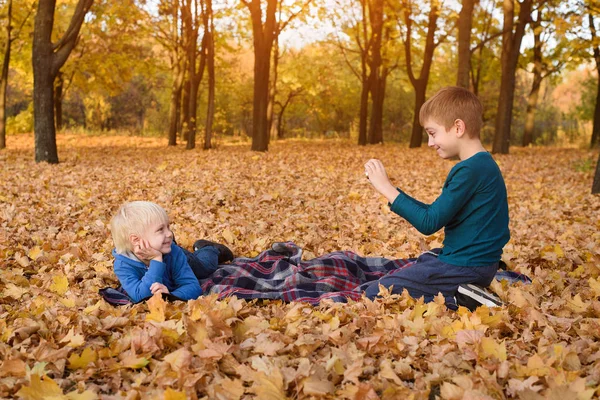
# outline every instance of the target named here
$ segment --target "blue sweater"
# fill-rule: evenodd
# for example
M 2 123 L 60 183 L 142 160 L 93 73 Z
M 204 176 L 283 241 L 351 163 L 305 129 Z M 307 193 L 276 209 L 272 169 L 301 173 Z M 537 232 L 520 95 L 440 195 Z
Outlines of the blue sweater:
M 418 201 L 401 191 L 391 206 L 392 211 L 404 218 L 423 234 L 430 235 L 445 227 L 444 245 L 439 256 L 440 261 L 457 266 L 484 266 L 491 265 L 500 261 L 503 248 L 510 238 L 508 208 L 506 187 L 501 172 L 490 154 L 486 152 L 480 152 L 456 164 L 449 173 L 440 195 L 430 206 Z
M 137 303 L 152 295 L 150 287 L 153 283 L 158 282 L 164 284 L 168 289 L 171 294 L 183 300 L 196 299 L 203 293 L 197 279 L 189 266 L 187 259 L 183 251 L 179 246 L 172 244 L 170 253 L 163 255 L 163 262 L 152 260 L 148 266 L 141 262 L 117 253 L 114 249 L 112 253 L 115 258 L 114 263 L 114 271 L 122 286 L 134 303 Z

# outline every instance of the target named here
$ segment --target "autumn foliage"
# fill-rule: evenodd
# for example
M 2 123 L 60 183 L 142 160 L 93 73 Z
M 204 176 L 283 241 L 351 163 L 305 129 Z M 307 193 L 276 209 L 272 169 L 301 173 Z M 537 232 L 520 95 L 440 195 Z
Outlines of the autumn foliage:
M 493 289 L 507 304 L 504 308 L 447 311 L 441 298 L 428 305 L 404 295 L 344 304 L 327 302 L 316 308 L 303 303 L 261 302 L 205 296 L 191 302 L 166 303 L 157 296 L 144 304 L 114 308 L 100 299 L 97 289 L 118 284 L 112 270 L 108 225 L 111 215 L 124 200 L 154 200 L 168 210 L 178 243 L 189 248 L 196 239 L 204 238 L 225 243 L 239 255 L 254 255 L 276 241 L 291 240 L 306 249 L 305 258 L 341 249 L 391 258 L 408 258 L 442 242 L 442 232 L 425 238 L 391 212 L 364 177 L 362 164 L 373 156 L 384 160 L 394 183 L 425 202 L 435 199 L 453 162 L 441 160 L 429 149 L 408 150 L 399 145 L 360 147 L 341 141 L 293 141 L 274 143 L 267 154 L 248 152 L 248 145 L 220 144 L 215 151 L 193 151 L 166 147 L 166 141 L 158 139 L 58 136 L 61 165 L 36 164 L 33 160 L 33 137 L 24 137 L 0 155 L 0 361 L 0 397 L 89 399 L 100 398 L 165 399 L 196 398 L 225 399 L 339 398 L 343 399 L 460 398 L 588 399 L 600 396 L 600 197 L 589 195 L 593 171 L 585 166 L 598 154 L 574 149 L 514 149 L 510 155 L 496 156 L 508 187 L 512 236 L 503 256 L 510 268 L 533 277 L 531 286 L 494 283 Z

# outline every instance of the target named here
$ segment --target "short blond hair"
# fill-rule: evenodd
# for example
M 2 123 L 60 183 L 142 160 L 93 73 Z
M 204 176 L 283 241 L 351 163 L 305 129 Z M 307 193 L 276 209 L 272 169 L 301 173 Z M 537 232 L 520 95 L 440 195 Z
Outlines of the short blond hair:
M 454 125 L 456 120 L 459 119 L 463 121 L 465 125 L 465 133 L 472 138 L 479 138 L 483 123 L 482 119 L 483 107 L 480 101 L 475 94 L 464 88 L 454 86 L 450 86 L 441 89 L 425 102 L 421 108 L 419 114 L 419 121 L 422 126 L 430 119 L 436 123 L 442 125 L 448 130 Z
M 133 250 L 129 237 L 133 234 L 142 236 L 150 224 L 158 222 L 168 224 L 169 220 L 166 211 L 161 207 L 153 202 L 145 201 L 134 201 L 123 204 L 111 220 L 111 233 L 116 251 L 119 255 Z

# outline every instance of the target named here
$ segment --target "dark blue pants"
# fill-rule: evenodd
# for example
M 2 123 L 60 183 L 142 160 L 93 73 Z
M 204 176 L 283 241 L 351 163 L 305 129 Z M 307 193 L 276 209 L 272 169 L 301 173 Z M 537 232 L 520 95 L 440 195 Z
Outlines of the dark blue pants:
M 424 297 L 425 302 L 430 302 L 440 292 L 445 296 L 447 308 L 457 309 L 454 297 L 459 285 L 471 283 L 486 287 L 491 283 L 498 269 L 498 263 L 489 266 L 473 267 L 464 267 L 451 265 L 440 261 L 435 253 L 428 252 L 419 256 L 414 264 L 403 268 L 396 272 L 385 276 L 369 285 L 365 290 L 366 297 L 373 299 L 379 294 L 379 285 L 389 288 L 393 286 L 391 293 L 400 295 L 405 288 L 414 299 Z
M 191 252 L 182 248 L 189 264 L 197 279 L 204 279 L 211 275 L 218 267 L 218 262 L 219 250 L 213 246 L 206 246 L 194 252 Z

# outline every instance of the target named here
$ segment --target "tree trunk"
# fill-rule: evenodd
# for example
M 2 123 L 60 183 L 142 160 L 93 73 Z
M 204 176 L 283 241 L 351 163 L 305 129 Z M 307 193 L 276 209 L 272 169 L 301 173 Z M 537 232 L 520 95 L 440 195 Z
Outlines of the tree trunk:
M 415 92 L 415 102 L 413 122 L 411 138 L 409 146 L 410 148 L 414 148 L 421 147 L 423 140 L 423 128 L 420 123 L 419 119 L 419 115 L 420 109 L 425 102 L 426 94 L 426 82 L 419 80 L 413 84 Z
M 214 118 L 215 88 L 215 65 L 214 42 L 214 24 L 212 6 L 212 0 L 206 0 L 205 23 L 206 47 L 207 51 L 206 59 L 208 74 L 208 93 L 207 116 L 205 130 L 204 149 L 209 149 L 213 146 L 211 144 L 212 134 L 212 127 Z
M 174 0 L 172 8 L 172 20 L 171 31 L 169 37 L 170 42 L 172 46 L 171 53 L 171 64 L 173 75 L 173 80 L 171 90 L 169 114 L 168 146 L 176 146 L 178 133 L 180 128 L 181 104 L 182 89 L 185 76 L 185 51 L 182 47 L 183 29 L 183 25 L 180 30 L 179 24 L 180 16 L 183 18 L 181 4 L 179 0 Z
M 498 104 L 495 127 L 495 133 L 492 152 L 497 153 L 508 154 L 510 141 L 513 109 L 513 104 L 516 78 L 515 76 L 518 60 L 520 53 L 520 48 L 526 25 L 530 21 L 531 13 L 532 0 L 524 0 L 520 3 L 519 18 L 514 31 L 515 26 L 514 19 L 514 0 L 504 0 L 504 15 L 501 62 L 502 66 L 501 71 L 501 77 L 500 94 Z
M 35 23 L 32 55 L 34 78 L 34 91 L 33 95 L 34 105 L 35 158 L 36 162 L 58 163 L 58 158 L 55 134 L 54 115 L 54 100 L 53 91 L 54 77 L 52 72 L 53 52 L 51 38 L 54 16 L 55 0 L 41 0 L 38 5 L 38 9 L 35 18 Z
M 387 67 L 383 67 L 381 74 L 373 85 L 376 89 L 372 91 L 371 98 L 372 104 L 372 108 L 370 124 L 370 138 L 369 143 L 374 144 L 383 143 L 383 109 L 388 71 Z
M 598 160 L 596 167 L 593 184 L 592 189 L 592 194 L 596 194 L 600 193 L 600 154 Z
M 594 148 L 596 146 L 600 143 L 600 49 L 597 43 L 597 34 L 593 15 L 590 13 L 588 16 L 593 46 L 593 53 L 598 74 L 597 81 L 597 94 L 594 115 L 592 135 L 590 143 L 590 148 Z
M 267 114 L 269 91 L 269 56 L 265 55 L 262 59 L 255 59 L 254 78 L 253 119 L 252 151 L 264 151 L 268 150 L 269 138 Z M 259 56 L 255 50 L 255 56 Z
M 419 117 L 420 108 L 424 104 L 426 96 L 426 90 L 429 78 L 435 48 L 441 43 L 435 43 L 435 32 L 437 29 L 437 21 L 439 17 L 439 10 L 436 2 L 432 1 L 429 15 L 427 32 L 425 48 L 423 58 L 423 63 L 418 79 L 414 74 L 412 67 L 412 49 L 411 44 L 412 26 L 411 11 L 409 7 L 405 6 L 404 14 L 407 32 L 404 42 L 406 63 L 409 79 L 415 90 L 415 103 L 412 132 L 409 147 L 412 148 L 420 147 L 423 140 L 423 129 L 420 124 Z
M 279 34 L 276 19 L 275 17 L 278 5 L 278 0 L 267 0 L 267 7 L 265 15 L 265 23 L 262 22 L 262 9 L 260 0 L 244 1 L 250 11 L 253 30 L 254 56 L 254 83 L 253 106 L 252 141 L 251 151 L 267 151 L 269 143 L 269 127 L 268 118 L 270 66 L 272 50 L 275 36 Z
M 542 76 L 535 76 L 530 93 L 528 98 L 528 102 L 526 114 L 526 119 L 523 137 L 522 146 L 528 146 L 533 143 L 533 136 L 535 124 L 535 114 L 537 106 L 542 79 Z
M 66 32 L 55 44 L 51 40 L 56 0 L 40 0 L 35 18 L 33 39 L 32 60 L 34 76 L 34 91 L 33 95 L 34 111 L 35 161 L 39 162 L 58 163 L 54 115 L 54 80 L 76 44 L 84 19 L 94 0 L 79 0 Z
M 186 24 L 187 46 L 186 50 L 188 66 L 188 76 L 190 83 L 188 110 L 188 117 L 186 134 L 187 142 L 186 149 L 195 149 L 196 124 L 197 108 L 197 100 L 198 88 L 195 83 L 197 79 L 196 65 L 197 55 L 198 29 L 197 18 L 193 18 L 197 15 L 197 2 L 194 0 L 185 0 L 185 14 L 184 23 Z M 192 1 L 194 5 L 192 8 Z
M 277 120 L 277 137 L 278 139 L 282 139 L 285 137 L 284 132 L 283 116 L 285 111 L 285 107 L 283 106 L 282 105 L 280 112 L 278 113 Z
M 55 122 L 55 126 L 57 131 L 62 130 L 63 123 L 62 114 L 62 105 L 64 82 L 64 76 L 60 71 L 55 79 L 54 96 Z
M 187 135 L 190 117 L 189 114 L 189 103 L 191 87 L 191 83 L 188 75 L 186 72 L 182 90 L 181 107 L 181 127 L 180 127 L 183 139 L 187 142 L 189 137 Z M 188 62 L 186 59 L 186 63 Z
M 370 83 L 369 86 L 371 97 L 371 112 L 370 127 L 367 141 L 371 144 L 379 143 L 383 141 L 381 124 L 383 111 L 380 106 L 384 105 L 381 98 L 382 94 L 381 84 L 383 80 L 382 64 L 383 64 L 381 52 L 383 37 L 383 0 L 372 0 L 370 3 L 369 14 L 369 18 L 371 29 L 371 40 L 369 65 L 370 69 L 369 79 Z
M 271 73 L 272 76 L 270 80 L 269 95 L 269 101 L 267 109 L 267 123 L 268 127 L 269 137 L 273 134 L 273 125 L 274 105 L 276 93 L 278 74 L 279 48 L 278 34 L 274 37 L 273 50 L 273 61 Z
M 534 33 L 533 62 L 534 63 L 533 72 L 534 76 L 531 90 L 528 99 L 525 127 L 523 137 L 522 145 L 527 146 L 533 143 L 533 137 L 535 122 L 535 114 L 537 106 L 541 84 L 543 79 L 542 50 L 541 34 L 540 30 L 541 26 L 541 15 L 538 13 L 538 18 L 532 22 L 532 29 Z
M 363 74 L 361 94 L 360 100 L 359 123 L 359 129 L 358 144 L 363 146 L 367 144 L 367 133 L 368 111 L 369 87 L 370 80 L 365 77 L 366 71 L 363 70 Z
M 6 148 L 6 99 L 9 67 L 11 50 L 11 44 L 12 40 L 11 36 L 12 10 L 12 0 L 8 0 L 7 9 L 6 34 L 6 42 L 0 80 L 0 150 Z
M 473 13 L 475 2 L 474 0 L 463 0 L 458 22 L 458 57 L 457 80 L 457 86 L 469 89 L 469 77 L 471 57 L 471 51 L 470 47 Z
M 177 136 L 179 125 L 179 120 L 181 104 L 181 99 L 183 78 L 184 74 L 182 71 L 179 71 L 177 76 L 174 81 L 172 87 L 170 105 L 170 110 L 169 119 L 170 121 L 168 137 L 168 146 L 176 146 L 177 142 Z
M 590 148 L 596 147 L 600 142 L 600 74 L 597 78 L 597 91 L 596 102 L 594 112 L 593 127 L 591 140 L 590 144 Z M 600 73 L 600 67 L 598 72 Z

